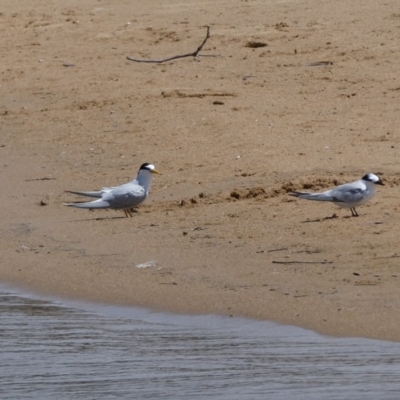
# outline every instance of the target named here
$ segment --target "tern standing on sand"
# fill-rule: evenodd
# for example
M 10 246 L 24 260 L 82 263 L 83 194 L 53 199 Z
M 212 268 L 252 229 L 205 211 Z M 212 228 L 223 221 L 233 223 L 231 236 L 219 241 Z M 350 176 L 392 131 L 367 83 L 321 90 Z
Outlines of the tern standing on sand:
M 289 193 L 289 195 L 302 199 L 318 201 L 327 201 L 332 202 L 337 205 L 344 208 L 348 208 L 352 211 L 352 216 L 359 216 L 355 208 L 364 204 L 373 198 L 376 192 L 376 185 L 385 185 L 378 176 L 372 173 L 368 173 L 359 180 L 339 186 L 321 193 L 298 192 L 298 191 Z
M 99 199 L 91 202 L 75 203 L 67 203 L 63 205 L 71 207 L 89 209 L 110 209 L 123 210 L 126 217 L 132 217 L 132 209 L 142 203 L 147 198 L 153 174 L 160 174 L 151 163 L 143 163 L 139 169 L 137 177 L 131 181 L 123 185 L 109 188 L 105 187 L 98 191 L 85 192 L 77 191 L 68 191 L 66 192 Z

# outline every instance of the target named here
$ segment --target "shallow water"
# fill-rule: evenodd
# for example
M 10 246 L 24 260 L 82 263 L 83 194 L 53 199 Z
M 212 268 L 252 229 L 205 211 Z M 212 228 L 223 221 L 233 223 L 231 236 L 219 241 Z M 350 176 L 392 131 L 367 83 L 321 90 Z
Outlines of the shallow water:
M 324 337 L 303 329 L 244 319 L 213 316 L 176 316 L 138 309 L 67 302 L 52 301 L 0 288 L 0 399 L 9 399 L 235 399 L 400 399 L 400 343 L 395 343 L 355 338 L 347 339 Z

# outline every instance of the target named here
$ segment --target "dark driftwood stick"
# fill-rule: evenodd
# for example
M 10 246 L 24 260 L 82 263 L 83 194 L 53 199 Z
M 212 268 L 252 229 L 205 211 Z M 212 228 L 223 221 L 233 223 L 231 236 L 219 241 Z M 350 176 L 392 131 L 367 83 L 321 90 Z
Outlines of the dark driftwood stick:
M 334 262 L 328 261 L 315 262 L 299 261 L 272 261 L 272 263 L 279 264 L 331 264 Z
M 194 52 L 181 55 L 178 55 L 174 56 L 164 59 L 157 60 L 149 59 L 138 59 L 128 56 L 127 57 L 128 60 L 136 62 L 151 63 L 161 63 L 169 61 L 176 59 L 187 57 L 193 57 L 195 58 L 199 56 L 199 53 L 206 42 L 210 36 L 209 32 L 210 30 L 209 26 L 206 26 L 207 30 L 205 38 L 201 44 Z
M 371 259 L 385 259 L 392 258 L 396 258 L 400 257 L 400 255 L 394 254 L 395 255 L 380 257 L 375 257 Z
M 267 251 L 270 252 L 281 251 L 288 250 L 288 248 L 276 248 L 278 249 L 273 249 Z

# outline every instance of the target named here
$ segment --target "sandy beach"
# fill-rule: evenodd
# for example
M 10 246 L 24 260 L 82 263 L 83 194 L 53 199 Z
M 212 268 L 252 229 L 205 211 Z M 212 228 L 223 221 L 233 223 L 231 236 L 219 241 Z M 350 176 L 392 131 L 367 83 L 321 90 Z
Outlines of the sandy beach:
M 96 0 L 61 2 L 3 0 L 0 12 L 0 46 L 3 56 L 0 71 L 0 154 L 1 204 L 0 281 L 57 296 L 186 313 L 215 313 L 269 320 L 308 328 L 324 334 L 400 340 L 400 325 L 397 319 L 400 302 L 400 215 L 400 175 L 398 166 L 400 77 L 398 72 L 400 17 L 398 2 L 292 1 L 181 1 Z M 89 211 L 67 208 L 62 203 L 84 199 L 64 192 L 68 190 L 92 190 L 122 184 L 135 177 L 140 164 L 151 161 L 163 175 L 154 178 L 149 198 L 130 219 L 114 210 Z M 385 183 L 369 203 L 358 208 L 358 218 L 332 204 L 299 200 L 287 195 L 290 190 L 322 190 L 359 178 L 370 171 L 379 175 Z M 205 38 L 207 25 L 211 32 L 197 59 L 186 57 L 159 64 L 128 61 L 127 57 L 158 59 L 194 52 Z M 136 267 L 151 260 L 156 262 L 148 268 Z

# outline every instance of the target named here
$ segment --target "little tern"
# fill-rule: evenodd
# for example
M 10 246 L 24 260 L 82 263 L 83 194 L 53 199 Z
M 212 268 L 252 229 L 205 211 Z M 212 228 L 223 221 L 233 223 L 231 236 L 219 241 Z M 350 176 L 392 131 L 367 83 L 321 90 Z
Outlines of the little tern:
M 162 174 L 155 169 L 154 165 L 148 163 L 144 163 L 140 167 L 136 178 L 125 184 L 114 187 L 104 187 L 98 191 L 91 191 L 87 192 L 79 191 L 66 191 L 66 192 L 84 196 L 98 198 L 98 200 L 89 202 L 73 203 L 65 203 L 65 206 L 88 209 L 109 209 L 123 210 L 126 217 L 132 217 L 133 208 L 139 205 L 147 198 L 153 174 Z
M 372 173 L 368 173 L 359 180 L 339 186 L 321 193 L 296 192 L 290 192 L 289 195 L 302 199 L 318 201 L 327 201 L 332 202 L 338 206 L 345 208 L 349 208 L 352 212 L 352 216 L 359 216 L 355 208 L 364 204 L 373 198 L 376 192 L 376 185 L 384 185 L 381 179 L 376 175 Z

